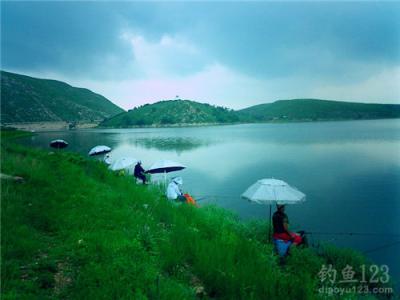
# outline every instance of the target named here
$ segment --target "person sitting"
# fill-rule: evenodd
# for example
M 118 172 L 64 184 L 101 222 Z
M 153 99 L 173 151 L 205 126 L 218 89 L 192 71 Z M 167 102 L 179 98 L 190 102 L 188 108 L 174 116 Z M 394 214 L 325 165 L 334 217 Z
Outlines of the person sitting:
M 110 154 L 108 153 L 107 153 L 104 158 L 103 161 L 108 165 L 110 165 L 112 161 L 111 158 Z
M 286 255 L 288 248 L 292 245 L 299 245 L 304 243 L 303 236 L 293 232 L 289 232 L 289 221 L 287 216 L 285 213 L 285 205 L 277 205 L 277 211 L 273 215 L 273 232 L 274 230 L 273 236 L 275 244 L 277 247 L 278 255 L 282 256 Z M 280 245 L 279 241 L 283 241 L 285 243 Z
M 134 173 L 134 177 L 138 179 L 142 180 L 143 184 L 146 184 L 146 180 L 145 171 L 141 165 L 141 161 L 138 161 L 136 165 L 135 164 Z
M 183 183 L 183 181 L 181 177 L 176 177 L 172 179 L 167 188 L 167 197 L 169 200 L 173 200 L 179 202 L 186 202 L 186 198 L 183 194 L 180 187 Z

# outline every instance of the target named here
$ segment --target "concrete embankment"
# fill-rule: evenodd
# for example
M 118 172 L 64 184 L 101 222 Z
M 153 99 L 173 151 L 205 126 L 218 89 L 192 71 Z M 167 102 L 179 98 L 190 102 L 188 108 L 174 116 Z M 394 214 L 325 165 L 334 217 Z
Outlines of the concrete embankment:
M 8 123 L 2 125 L 9 127 L 15 128 L 19 130 L 36 131 L 46 131 L 59 130 L 78 129 L 95 128 L 100 122 L 86 122 L 72 123 L 66 122 L 60 121 L 62 122 L 34 122 Z

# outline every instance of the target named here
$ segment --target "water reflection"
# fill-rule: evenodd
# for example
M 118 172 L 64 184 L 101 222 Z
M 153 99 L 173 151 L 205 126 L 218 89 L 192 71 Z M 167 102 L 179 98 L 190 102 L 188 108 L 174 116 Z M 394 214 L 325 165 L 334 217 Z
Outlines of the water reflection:
M 205 139 L 199 139 L 188 137 L 158 137 L 148 138 L 142 137 L 144 138 L 139 138 L 133 139 L 133 144 L 136 146 L 143 147 L 147 149 L 156 149 L 160 151 L 175 151 L 179 155 L 184 152 L 193 150 L 202 147 L 207 147 L 216 143 L 208 139 L 204 140 Z

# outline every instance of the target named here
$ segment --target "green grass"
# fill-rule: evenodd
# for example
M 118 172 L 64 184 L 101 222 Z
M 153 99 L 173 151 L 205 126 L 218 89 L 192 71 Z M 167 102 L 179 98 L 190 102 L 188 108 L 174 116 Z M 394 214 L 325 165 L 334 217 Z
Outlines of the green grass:
M 13 128 L 1 128 L 0 133 L 0 140 L 3 139 L 7 140 L 12 139 L 29 136 L 33 135 L 33 133 L 25 131 L 17 130 Z
M 367 262 L 360 254 L 334 248 L 293 250 L 284 267 L 279 266 L 277 257 L 273 253 L 272 245 L 266 242 L 267 225 L 263 222 L 242 223 L 237 216 L 214 206 L 196 208 L 189 206 L 176 206 L 164 199 L 156 188 L 134 184 L 132 178 L 116 176 L 99 162 L 84 158 L 76 154 L 60 151 L 54 153 L 17 146 L 5 139 L 2 143 L 1 172 L 24 177 L 25 183 L 2 181 L 1 225 L 2 269 L 2 299 L 197 299 L 324 299 L 316 290 L 322 285 L 317 275 L 323 264 L 362 264 Z

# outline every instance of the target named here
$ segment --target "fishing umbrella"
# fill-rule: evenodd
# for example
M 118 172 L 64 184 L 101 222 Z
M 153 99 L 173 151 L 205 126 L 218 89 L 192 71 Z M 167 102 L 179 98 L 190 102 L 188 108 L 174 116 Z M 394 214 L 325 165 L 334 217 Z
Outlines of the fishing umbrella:
M 51 147 L 59 149 L 64 148 L 66 148 L 68 146 L 68 142 L 64 141 L 66 140 L 59 139 L 58 139 L 51 141 L 50 144 Z
M 113 162 L 108 168 L 114 171 L 122 170 L 126 170 L 131 173 L 134 167 L 134 166 L 137 162 L 138 161 L 134 158 L 130 157 L 123 157 Z
M 160 173 L 164 173 L 164 183 L 166 183 L 166 174 L 170 172 L 178 171 L 182 170 L 186 168 L 187 167 L 179 163 L 169 160 L 160 160 L 156 162 L 145 172 L 148 173 L 153 174 Z
M 111 151 L 111 148 L 107 146 L 103 145 L 99 145 L 94 147 L 89 151 L 88 155 L 91 156 L 107 153 Z
M 306 195 L 282 180 L 274 179 L 261 179 L 249 187 L 241 196 L 243 198 L 255 203 L 269 205 L 270 207 L 270 213 L 269 217 L 270 227 L 271 229 L 271 208 L 272 204 L 284 205 L 289 204 L 295 204 L 300 203 L 305 201 Z M 269 240 L 270 238 L 270 230 L 269 232 Z

